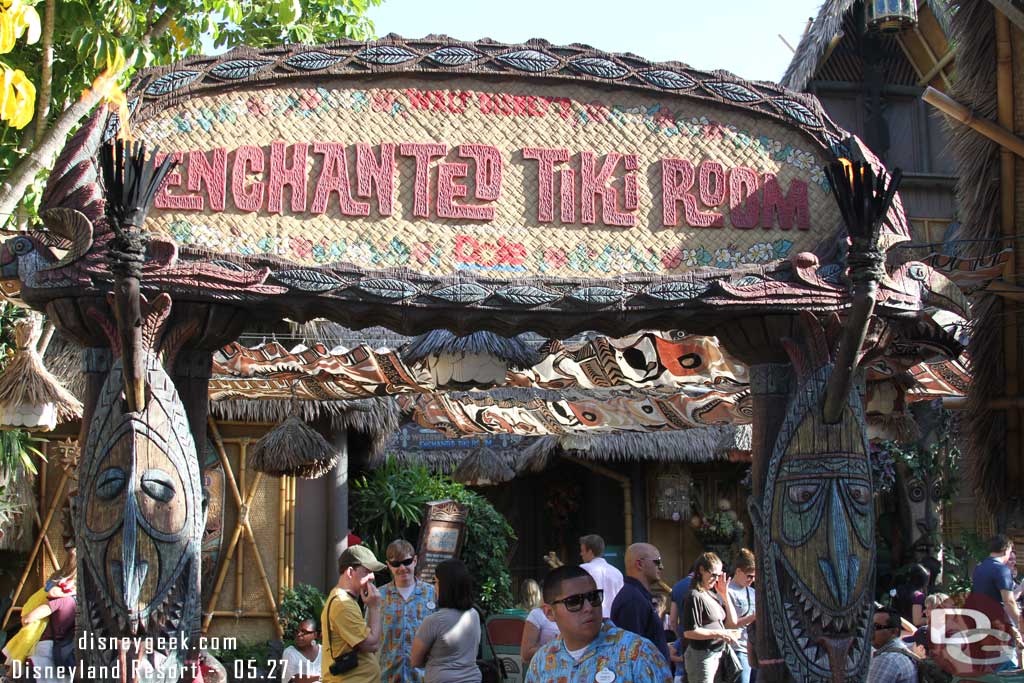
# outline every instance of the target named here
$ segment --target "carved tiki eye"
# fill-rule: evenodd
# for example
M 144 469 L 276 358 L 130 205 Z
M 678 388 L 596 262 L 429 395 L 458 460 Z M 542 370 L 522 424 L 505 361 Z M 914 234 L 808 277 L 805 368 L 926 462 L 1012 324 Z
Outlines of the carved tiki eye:
M 941 500 L 942 494 L 942 487 L 943 483 L 942 478 L 934 482 L 932 486 L 932 500 L 937 503 Z
M 127 476 L 124 470 L 118 467 L 111 467 L 102 471 L 97 478 L 96 489 L 96 496 L 103 500 L 111 500 L 116 497 L 123 489 L 127 480 Z
M 857 504 L 864 505 L 868 504 L 870 497 L 870 493 L 867 486 L 856 484 L 850 484 L 847 488 L 851 499 Z
M 820 484 L 800 484 L 788 487 L 787 492 L 790 501 L 798 506 L 802 506 L 806 505 L 812 501 L 820 488 Z
M 142 476 L 140 484 L 141 488 L 146 495 L 158 501 L 166 503 L 172 500 L 176 493 L 173 478 L 161 469 L 149 469 Z
M 920 502 L 924 500 L 926 493 L 926 488 L 924 483 L 916 479 L 908 482 L 908 496 L 912 502 Z
M 32 251 L 34 247 L 32 242 L 26 238 L 22 237 L 19 237 L 14 240 L 12 247 L 14 253 L 20 256 L 28 253 Z

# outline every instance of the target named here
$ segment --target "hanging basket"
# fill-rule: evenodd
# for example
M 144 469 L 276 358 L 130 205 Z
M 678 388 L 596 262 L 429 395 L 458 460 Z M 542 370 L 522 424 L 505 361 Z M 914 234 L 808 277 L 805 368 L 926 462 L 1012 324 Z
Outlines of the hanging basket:
M 41 327 L 39 315 L 32 314 L 14 323 L 17 349 L 0 378 L 0 428 L 9 428 L 50 431 L 59 423 L 79 419 L 82 415 L 82 405 L 45 367 L 37 350 Z
M 275 477 L 284 476 L 295 476 L 312 479 L 321 477 L 335 466 L 338 456 L 337 450 L 317 431 L 309 426 L 296 415 L 292 415 L 260 439 L 249 452 L 249 465 L 256 470 Z

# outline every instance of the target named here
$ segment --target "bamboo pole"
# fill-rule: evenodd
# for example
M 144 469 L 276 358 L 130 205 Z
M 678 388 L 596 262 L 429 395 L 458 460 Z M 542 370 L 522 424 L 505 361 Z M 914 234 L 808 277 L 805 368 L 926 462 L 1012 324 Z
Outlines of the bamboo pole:
M 244 600 L 244 575 L 245 553 L 245 543 L 243 542 L 238 549 L 238 556 L 235 568 L 235 604 L 236 610 L 242 611 Z M 242 441 L 239 445 L 240 450 L 239 465 L 239 475 L 238 482 L 240 490 L 246 491 L 246 476 L 247 472 L 246 443 Z M 247 504 L 245 517 L 247 518 L 248 514 L 248 506 Z M 240 513 L 239 523 L 244 522 Z
M 1024 30 L 1024 12 L 1013 5 L 1012 0 L 987 0 L 1022 30 Z
M 928 86 L 938 73 L 943 71 L 948 64 L 952 61 L 957 51 L 956 45 L 950 47 L 942 58 L 919 80 L 918 85 L 922 87 Z
M 276 612 L 260 611 L 241 613 L 220 610 L 212 613 L 212 616 L 217 617 L 225 617 L 234 619 L 243 618 L 255 618 L 264 619 L 276 617 Z
M 998 124 L 1003 130 L 1012 131 L 1014 123 L 1014 85 L 1013 60 L 1010 25 L 1006 15 L 997 12 L 995 16 L 996 30 L 997 108 Z M 1003 349 L 1005 376 L 1005 396 L 1015 396 L 1020 393 L 1018 353 L 1020 320 L 1014 307 L 1004 304 L 1005 324 L 1003 331 Z M 1000 151 L 1000 232 L 1005 237 L 1012 237 L 1017 232 L 1015 224 L 1015 158 L 1005 146 Z M 1008 481 L 1019 486 L 1024 468 L 1021 435 L 1021 406 L 1007 406 L 1006 415 L 1006 473 Z M 1018 250 L 1008 262 L 1004 271 L 1004 280 L 1013 281 L 1024 264 Z M 1024 150 L 1024 142 L 1017 138 L 1021 145 Z M 1023 157 L 1024 152 L 1014 150 Z
M 244 526 L 250 542 L 251 543 L 256 566 L 265 593 L 271 605 L 271 608 L 275 615 L 278 615 L 277 602 L 266 571 L 247 513 L 244 517 Z M 274 623 L 278 638 L 282 638 L 284 634 L 279 618 L 275 618 Z M 253 482 L 253 493 L 257 489 L 262 477 L 262 473 L 257 471 L 256 475 Z
M 294 589 L 295 585 L 295 522 L 297 491 L 297 477 L 290 477 L 288 520 L 288 531 L 287 548 L 289 555 L 289 559 L 286 568 L 288 575 L 288 587 Z
M 278 497 L 279 501 L 278 530 L 278 569 L 277 578 L 278 588 L 277 592 L 278 600 L 283 600 L 284 592 L 286 586 L 285 567 L 286 562 L 285 551 L 286 530 L 287 522 L 287 477 L 280 477 Z
M 224 561 L 219 570 L 211 596 L 209 605 L 210 611 L 204 617 L 202 632 L 206 632 L 212 619 L 213 613 L 219 601 L 220 593 L 236 548 L 242 536 L 248 515 L 248 511 L 257 491 L 259 480 L 258 475 L 256 480 L 244 500 L 239 503 L 239 519 L 235 527 Z M 229 468 L 226 473 L 226 477 L 232 480 L 234 486 L 233 474 Z M 232 614 L 238 614 L 237 610 Z
M 940 60 L 923 35 L 918 27 L 914 26 L 913 31 L 920 42 L 924 50 L 931 60 L 933 64 L 939 64 Z M 952 85 L 948 76 L 942 71 L 940 66 L 939 70 L 939 74 L 947 89 L 951 89 Z
M 32 568 L 32 564 L 38 556 L 44 539 L 58 507 L 52 504 L 43 523 L 38 537 L 30 554 L 28 563 L 13 594 L 11 606 L 6 612 L 0 628 L 6 628 L 10 616 L 14 606 L 18 600 Z M 70 476 L 70 472 L 64 470 L 58 483 L 55 495 L 55 500 L 60 499 Z
M 1024 140 L 1012 133 L 1005 127 L 983 118 L 978 118 L 965 106 L 934 88 L 928 87 L 922 95 L 923 100 L 961 123 L 970 127 L 986 137 L 1001 145 L 1004 149 L 1010 151 L 1019 156 L 1024 157 Z
M 40 531 L 43 539 L 43 546 L 49 557 L 55 571 L 60 569 L 61 564 L 58 560 L 50 542 L 47 536 Z M 42 530 L 42 521 L 37 508 L 33 508 L 34 523 Z

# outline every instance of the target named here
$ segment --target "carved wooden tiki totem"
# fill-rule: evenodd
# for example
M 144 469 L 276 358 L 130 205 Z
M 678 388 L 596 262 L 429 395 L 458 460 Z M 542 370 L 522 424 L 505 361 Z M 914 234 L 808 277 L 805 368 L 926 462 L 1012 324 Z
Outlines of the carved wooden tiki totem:
M 100 637 L 131 635 L 161 638 L 181 655 L 189 638 L 196 634 L 200 608 L 199 578 L 201 537 L 203 529 L 202 494 L 196 450 L 186 413 L 173 384 L 153 352 L 145 354 L 146 406 L 142 412 L 127 411 L 123 397 L 124 381 L 120 359 L 115 361 L 101 391 L 80 466 L 79 507 L 79 632 Z M 108 665 L 118 660 L 117 650 L 88 647 L 78 653 L 89 665 Z
M 794 389 L 767 464 L 761 503 L 751 499 L 751 512 L 760 552 L 759 596 L 768 601 L 758 628 L 768 630 L 767 639 L 771 640 L 791 679 L 802 683 L 863 681 L 870 658 L 870 636 L 875 560 L 872 484 L 862 400 L 855 389 L 850 389 L 838 423 L 826 424 L 823 415 L 824 393 L 833 368 L 820 326 L 803 348 L 786 345 L 796 373 Z

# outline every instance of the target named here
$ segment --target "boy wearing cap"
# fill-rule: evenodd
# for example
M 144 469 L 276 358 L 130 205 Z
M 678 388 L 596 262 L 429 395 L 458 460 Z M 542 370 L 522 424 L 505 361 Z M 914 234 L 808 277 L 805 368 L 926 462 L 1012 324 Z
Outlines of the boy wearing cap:
M 374 572 L 383 570 L 385 567 L 366 546 L 356 545 L 346 549 L 339 558 L 339 581 L 327 598 L 321 618 L 324 652 L 322 656 L 322 680 L 326 683 L 380 683 L 381 674 L 377 654 L 381 640 L 381 619 L 380 596 L 374 584 Z M 355 666 L 340 673 L 330 670 L 338 658 L 354 651 L 357 655 Z M 359 606 L 360 597 L 366 608 L 365 620 Z

